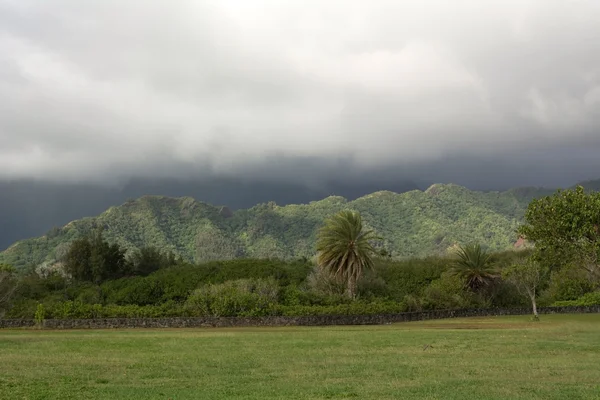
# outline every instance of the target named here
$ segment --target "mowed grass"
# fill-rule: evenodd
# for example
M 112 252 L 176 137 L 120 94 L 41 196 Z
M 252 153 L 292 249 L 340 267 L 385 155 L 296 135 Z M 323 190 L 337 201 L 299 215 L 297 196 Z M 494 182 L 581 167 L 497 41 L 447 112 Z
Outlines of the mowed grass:
M 340 399 L 344 398 L 395 399 L 600 399 L 600 315 L 547 315 L 539 323 L 529 322 L 529 317 L 470 318 L 396 324 L 387 326 L 226 329 L 38 331 L 26 330 L 0 330 L 0 399 Z

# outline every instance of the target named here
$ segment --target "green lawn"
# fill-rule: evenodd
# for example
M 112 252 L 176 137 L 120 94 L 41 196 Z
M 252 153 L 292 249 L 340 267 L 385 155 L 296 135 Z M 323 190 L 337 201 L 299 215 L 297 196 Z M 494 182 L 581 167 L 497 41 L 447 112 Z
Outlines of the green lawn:
M 529 322 L 527 317 L 476 318 L 406 323 L 385 326 L 297 328 L 56 331 L 0 330 L 0 399 L 340 399 L 344 398 L 403 399 L 600 399 L 600 315 L 542 316 L 539 323 Z

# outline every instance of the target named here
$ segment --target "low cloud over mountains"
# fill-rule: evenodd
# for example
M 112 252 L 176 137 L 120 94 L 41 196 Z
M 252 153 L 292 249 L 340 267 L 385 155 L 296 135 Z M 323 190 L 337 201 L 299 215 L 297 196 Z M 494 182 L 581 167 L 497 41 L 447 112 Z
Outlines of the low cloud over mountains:
M 595 0 L 467 1 L 451 4 L 443 0 L 387 1 L 266 1 L 85 1 L 59 0 L 51 4 L 34 0 L 0 1 L 0 175 L 5 178 L 36 178 L 58 181 L 119 181 L 135 176 L 168 177 L 225 176 L 323 185 L 327 181 L 369 176 L 382 169 L 414 180 L 457 181 L 469 175 L 507 185 L 572 181 L 596 177 L 600 162 L 589 157 L 600 149 L 599 123 L 600 119 L 600 4 Z M 477 164 L 478 175 L 468 172 Z
M 467 0 L 453 3 L 442 0 L 393 0 L 274 1 L 270 0 L 168 1 L 57 0 L 50 3 L 34 0 L 0 0 L 0 222 L 11 237 L 0 237 L 0 247 L 17 238 L 41 234 L 52 225 L 102 211 L 108 206 L 142 194 L 192 195 L 202 201 L 246 207 L 260 201 L 303 202 L 334 194 L 354 197 L 380 189 L 401 191 L 438 182 L 453 182 L 475 189 L 502 189 L 524 185 L 557 187 L 600 176 L 600 51 L 600 3 L 594 0 Z

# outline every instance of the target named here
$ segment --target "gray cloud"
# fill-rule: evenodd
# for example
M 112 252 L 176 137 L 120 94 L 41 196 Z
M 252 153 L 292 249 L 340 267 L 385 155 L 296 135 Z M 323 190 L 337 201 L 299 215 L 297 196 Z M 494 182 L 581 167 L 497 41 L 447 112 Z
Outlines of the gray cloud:
M 596 0 L 466 1 L 426 0 L 403 1 L 379 0 L 294 1 L 240 0 L 199 1 L 0 0 L 0 177 L 91 180 L 135 176 L 226 175 L 296 180 L 318 186 L 329 179 L 348 179 L 377 171 L 382 176 L 477 182 L 484 171 L 499 182 L 550 184 L 597 177 L 600 163 L 594 156 L 600 148 L 600 5 Z

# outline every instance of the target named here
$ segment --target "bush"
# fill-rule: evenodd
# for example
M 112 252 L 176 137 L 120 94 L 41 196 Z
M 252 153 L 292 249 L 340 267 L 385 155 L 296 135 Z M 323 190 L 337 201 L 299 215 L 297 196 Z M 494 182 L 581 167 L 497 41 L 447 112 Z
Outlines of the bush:
M 133 278 L 124 278 L 114 281 L 108 282 L 102 285 L 102 288 L 106 298 L 106 303 L 110 304 L 125 305 L 155 305 L 163 302 L 164 291 L 163 282 L 152 277 L 135 277 Z
M 324 297 L 331 296 L 343 296 L 346 289 L 346 284 L 332 276 L 327 272 L 315 265 L 307 277 L 306 282 L 308 288 L 310 292 L 318 296 Z
M 21 299 L 12 303 L 12 307 L 8 310 L 4 316 L 6 318 L 15 318 L 19 319 L 24 318 L 30 319 L 34 316 L 38 302 L 37 300 L 31 299 Z
M 196 288 L 206 284 L 221 284 L 228 281 L 243 279 L 274 279 L 283 286 L 290 285 L 299 285 L 304 282 L 311 266 L 306 262 L 285 262 L 269 260 L 262 260 L 244 259 L 205 263 L 200 265 L 181 264 L 165 269 L 161 269 L 146 277 L 129 277 L 103 283 L 102 288 L 108 304 L 135 304 L 142 305 L 159 304 L 167 301 L 184 302 Z
M 15 297 L 20 298 L 24 298 L 40 300 L 46 296 L 51 292 L 55 292 L 67 289 L 68 284 L 67 280 L 58 273 L 51 273 L 44 277 L 41 276 L 34 272 L 31 272 L 21 278 L 19 284 L 15 293 Z
M 278 301 L 280 289 L 278 282 L 272 279 L 245 279 L 230 281 L 220 284 L 205 285 L 194 291 L 188 299 L 186 303 L 186 308 L 192 315 L 221 317 L 226 316 L 268 315 Z
M 592 292 L 595 288 L 594 284 L 581 269 L 572 266 L 568 266 L 552 273 L 548 288 L 543 297 L 547 297 L 551 301 L 562 301 L 577 300 L 587 293 Z
M 393 314 L 409 311 L 405 304 L 391 301 L 381 302 L 364 302 L 358 301 L 347 304 L 342 304 L 323 306 L 286 306 L 278 305 L 273 311 L 273 315 L 292 316 L 304 316 L 327 315 L 362 315 Z
M 386 298 L 389 296 L 389 289 L 384 279 L 379 275 L 377 269 L 373 270 L 367 270 L 361 277 L 358 282 L 357 288 L 358 296 L 359 298 L 373 300 L 377 299 Z
M 452 309 L 469 308 L 474 302 L 474 296 L 464 290 L 464 281 L 455 275 L 445 274 L 438 279 L 434 281 L 427 287 L 423 290 L 423 294 L 421 300 L 421 305 L 423 309 Z
M 503 308 L 518 307 L 531 306 L 526 297 L 519 293 L 515 285 L 505 281 L 500 280 L 493 286 L 492 293 L 491 302 L 490 306 Z M 538 305 L 543 305 L 543 301 L 540 297 L 538 300 Z
M 447 270 L 448 259 L 435 257 L 420 259 L 412 259 L 401 261 L 389 261 L 379 260 L 375 268 L 377 274 L 386 284 L 386 297 L 398 301 L 402 301 L 406 296 L 418 294 L 433 281 L 440 278 L 443 272 Z
M 107 318 L 147 318 L 178 317 L 189 316 L 181 305 L 169 302 L 156 306 L 150 305 L 146 306 L 130 305 L 115 305 L 87 304 L 75 301 L 68 301 L 49 304 L 46 312 L 47 318 L 56 319 L 84 319 Z
M 569 306 L 591 306 L 600 305 L 600 290 L 595 292 L 587 293 L 581 297 L 576 300 L 564 301 L 558 301 L 552 304 L 552 306 L 562 307 Z

